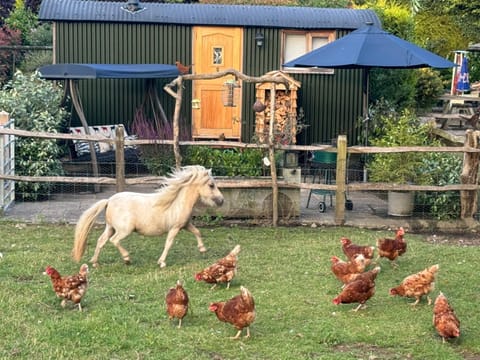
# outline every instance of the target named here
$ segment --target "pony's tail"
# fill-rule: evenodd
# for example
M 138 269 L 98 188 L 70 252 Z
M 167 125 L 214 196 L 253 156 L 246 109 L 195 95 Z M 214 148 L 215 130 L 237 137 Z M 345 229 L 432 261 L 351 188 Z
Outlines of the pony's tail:
M 74 243 L 72 254 L 73 259 L 77 262 L 79 262 L 85 251 L 86 247 L 88 234 L 93 226 L 95 220 L 99 215 L 106 207 L 108 203 L 109 199 L 105 199 L 99 201 L 83 212 L 79 219 L 75 228 Z

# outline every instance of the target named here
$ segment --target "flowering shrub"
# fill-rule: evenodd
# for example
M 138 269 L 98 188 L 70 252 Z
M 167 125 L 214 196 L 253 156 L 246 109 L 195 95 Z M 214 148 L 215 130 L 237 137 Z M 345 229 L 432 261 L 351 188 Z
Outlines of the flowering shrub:
M 66 111 L 60 106 L 63 95 L 63 90 L 53 82 L 40 79 L 37 73 L 26 75 L 18 71 L 12 80 L 7 83 L 0 92 L 0 110 L 8 112 L 15 122 L 15 128 L 24 130 L 55 133 L 59 131 L 67 115 Z M 63 174 L 60 158 L 62 154 L 62 148 L 55 139 L 45 139 L 22 137 L 17 137 L 15 144 L 15 167 L 16 175 L 31 176 L 54 176 Z M 52 185 L 47 183 L 25 182 L 16 182 L 16 196 L 25 200 L 35 200 L 43 198 L 49 195 Z

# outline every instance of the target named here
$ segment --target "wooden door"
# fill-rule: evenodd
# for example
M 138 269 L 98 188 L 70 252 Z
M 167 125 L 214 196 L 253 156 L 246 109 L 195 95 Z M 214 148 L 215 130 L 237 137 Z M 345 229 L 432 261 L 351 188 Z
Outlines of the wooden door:
M 225 82 L 235 80 L 231 75 L 217 79 L 205 80 L 195 80 L 193 84 L 193 101 L 199 100 L 199 108 L 191 110 L 193 115 L 192 132 L 193 138 L 215 139 L 224 137 L 231 140 L 240 139 L 241 123 L 241 88 L 235 88 L 234 106 L 224 106 L 223 92 Z M 243 32 L 241 28 L 215 27 L 194 27 L 193 32 L 193 66 L 195 74 L 208 74 L 223 71 L 231 68 L 241 71 L 242 45 L 242 36 Z

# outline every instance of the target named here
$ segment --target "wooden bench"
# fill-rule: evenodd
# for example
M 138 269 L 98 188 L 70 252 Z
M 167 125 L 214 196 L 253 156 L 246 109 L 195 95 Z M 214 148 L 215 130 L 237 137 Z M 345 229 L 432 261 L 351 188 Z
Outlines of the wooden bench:
M 89 145 L 87 141 L 79 140 L 73 140 L 70 147 L 70 155 L 68 159 L 64 159 L 62 163 L 65 173 L 70 176 L 93 176 L 92 162 Z M 98 166 L 99 176 L 114 176 L 116 167 L 115 150 L 113 145 L 105 142 L 95 142 L 94 144 Z M 146 168 L 143 164 L 140 157 L 140 150 L 135 147 L 128 146 L 124 150 L 124 157 L 126 168 L 126 173 L 136 174 L 140 172 L 145 172 Z M 100 125 L 89 127 L 90 133 L 112 139 L 115 137 L 115 132 L 118 125 Z M 86 131 L 81 127 L 71 127 L 69 130 L 71 134 L 83 135 Z M 124 135 L 125 139 L 135 139 L 136 136 L 128 135 L 124 129 Z
M 441 129 L 445 129 L 450 126 L 461 128 L 464 126 L 464 121 L 465 123 L 467 119 L 460 114 L 456 114 L 436 113 L 431 113 L 426 115 L 426 117 L 430 118 L 434 118 L 436 123 L 439 124 Z M 457 124 L 453 124 L 453 122 L 458 122 Z

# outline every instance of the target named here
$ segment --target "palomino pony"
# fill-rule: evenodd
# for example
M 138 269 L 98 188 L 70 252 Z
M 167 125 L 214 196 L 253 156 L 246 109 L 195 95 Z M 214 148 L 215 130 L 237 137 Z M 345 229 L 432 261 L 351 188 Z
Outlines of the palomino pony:
M 163 252 L 157 262 L 161 268 L 166 266 L 166 258 L 176 236 L 181 229 L 185 229 L 189 231 L 196 237 L 199 251 L 206 252 L 199 230 L 192 224 L 191 219 L 193 208 L 197 202 L 213 207 L 223 205 L 224 198 L 211 175 L 211 171 L 201 166 L 186 166 L 173 172 L 170 177 L 164 178 L 166 184 L 156 192 L 148 194 L 129 192 L 120 192 L 107 199 L 101 200 L 94 204 L 82 214 L 76 226 L 74 245 L 72 253 L 74 260 L 79 262 L 85 251 L 88 235 L 96 219 L 104 209 L 106 226 L 104 231 L 98 239 L 94 254 L 90 261 L 97 267 L 99 253 L 108 240 L 116 246 L 126 264 L 130 263 L 129 253 L 120 245 L 120 241 L 135 231 L 140 234 L 150 236 L 161 235 L 168 232 Z

